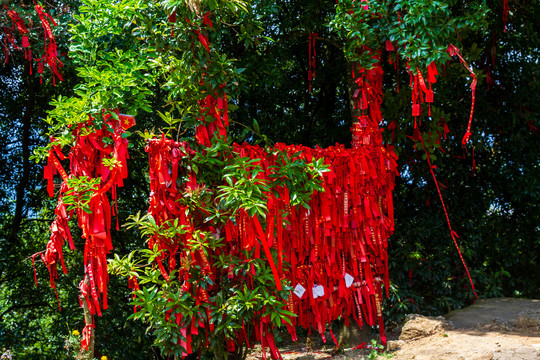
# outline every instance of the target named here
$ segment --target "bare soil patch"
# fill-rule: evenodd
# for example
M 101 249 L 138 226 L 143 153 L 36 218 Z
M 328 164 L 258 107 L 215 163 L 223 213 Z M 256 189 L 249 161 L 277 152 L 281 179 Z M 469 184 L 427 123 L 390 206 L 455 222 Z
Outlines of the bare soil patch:
M 389 334 L 388 351 L 379 355 L 378 360 L 388 359 L 401 360 L 540 360 L 540 300 L 500 298 L 502 299 L 482 299 L 475 304 L 464 309 L 451 312 L 444 317 L 430 318 L 419 316 L 409 316 L 401 329 Z M 322 343 L 318 334 L 313 334 L 308 341 L 305 337 L 296 343 L 289 343 L 279 347 L 284 360 L 309 360 L 331 358 L 338 360 L 369 359 L 371 349 L 358 350 L 346 345 L 344 349 L 337 350 L 329 334 L 326 343 Z M 251 352 L 247 359 L 252 360 L 263 358 L 261 350 L 259 346 Z

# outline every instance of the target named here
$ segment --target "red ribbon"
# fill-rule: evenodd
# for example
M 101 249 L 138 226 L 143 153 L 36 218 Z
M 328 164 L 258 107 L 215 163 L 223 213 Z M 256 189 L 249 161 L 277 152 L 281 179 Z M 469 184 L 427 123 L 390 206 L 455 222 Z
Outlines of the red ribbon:
M 472 81 L 470 86 L 472 91 L 471 109 L 468 123 L 467 130 L 462 140 L 462 144 L 465 145 L 468 141 L 471 135 L 471 127 L 474 109 L 476 87 L 477 83 L 477 79 L 475 74 L 460 54 L 460 50 L 456 47 L 454 45 L 450 44 L 447 51 L 452 56 L 457 56 L 460 60 L 461 64 L 469 71 L 472 77 Z
M 63 77 L 58 70 L 59 67 L 63 67 L 62 63 L 58 58 L 57 46 L 51 28 L 51 22 L 55 27 L 57 24 L 49 13 L 45 12 L 42 6 L 38 4 L 35 4 L 35 9 L 40 19 L 45 35 L 45 47 L 44 52 L 38 62 L 38 71 L 41 75 L 43 71 L 43 62 L 47 63 L 53 72 L 53 85 L 57 76 L 60 81 L 63 81 Z
M 449 230 L 450 230 L 451 237 L 457 250 L 463 265 L 465 269 L 471 285 L 471 287 L 476 299 L 478 299 L 475 289 L 474 284 L 471 277 L 467 266 L 462 255 L 461 251 L 457 242 L 458 235 L 452 228 L 448 213 L 446 207 L 442 194 L 440 190 L 439 184 L 437 180 L 430 160 L 430 156 L 424 143 L 421 133 L 419 139 L 424 149 L 429 167 L 430 172 L 433 178 L 443 209 Z
M 134 124 L 134 118 L 127 115 L 119 115 L 120 121 L 115 120 L 108 114 L 103 117 L 107 125 L 112 128 L 113 134 L 104 128 L 95 130 L 84 136 L 79 136 L 83 128 L 92 126 L 92 118 L 85 124 L 80 124 L 73 132 L 76 141 L 69 154 L 70 168 L 70 176 L 63 168 L 59 161 L 66 159 L 59 146 L 53 145 L 49 154 L 48 163 L 44 170 L 44 177 L 48 182 L 48 191 L 52 197 L 54 188 L 53 177 L 55 173 L 59 173 L 62 179 L 58 202 L 55 212 L 56 218 L 51 225 L 51 237 L 47 245 L 47 250 L 40 255 L 49 270 L 51 287 L 56 289 L 55 280 L 57 276 L 57 264 L 60 263 L 65 273 L 67 271 L 64 264 L 62 247 L 65 239 L 69 241 L 70 247 L 74 248 L 68 223 L 69 217 L 63 199 L 68 190 L 68 180 L 73 177 L 88 177 L 101 180 L 88 205 L 92 212 L 88 213 L 79 208 L 75 210 L 79 226 L 82 230 L 82 235 L 85 240 L 84 260 L 87 283 L 83 281 L 80 286 L 82 296 L 86 298 L 92 314 L 96 313 L 101 316 L 100 295 L 102 295 L 104 309 L 107 309 L 107 284 L 108 280 L 106 255 L 112 248 L 110 229 L 111 225 L 111 207 L 106 193 L 112 189 L 113 200 L 116 197 L 115 186 L 122 186 L 122 182 L 127 176 L 127 139 L 123 139 L 122 135 L 126 129 Z M 102 165 L 104 159 L 109 159 L 114 156 L 118 165 L 111 170 Z M 105 147 L 101 145 L 105 136 L 112 140 L 113 145 Z M 50 138 L 53 143 L 56 139 Z
M 212 262 L 216 255 L 231 254 L 242 260 L 242 250 L 247 250 L 250 257 L 261 258 L 261 247 L 272 271 L 276 287 L 271 292 L 282 290 L 280 281 L 286 277 L 297 290 L 282 306 L 299 315 L 291 323 L 310 329 L 315 326 L 323 338 L 326 325 L 341 316 L 347 320 L 352 314 L 360 324 L 364 321 L 372 325 L 383 320 L 380 305 L 382 298 L 381 284 L 389 284 L 388 273 L 387 238 L 393 231 L 393 207 L 391 195 L 397 170 L 396 156 L 392 149 L 383 145 L 381 124 L 382 82 L 382 68 L 378 63 L 373 69 L 356 71 L 358 90 L 355 98 L 362 115 L 353 126 L 353 150 L 340 145 L 325 149 L 279 144 L 268 152 L 259 146 L 233 144 L 231 155 L 220 154 L 226 161 L 226 156 L 258 159 L 247 165 L 248 172 L 258 165 L 257 179 L 267 184 L 281 182 L 265 195 L 268 200 L 264 223 L 241 208 L 224 226 L 205 221 L 208 213 L 202 208 L 186 217 L 186 206 L 180 201 L 183 195 L 206 191 L 204 184 L 199 184 L 193 169 L 183 160 L 195 155 L 188 145 L 163 138 L 150 140 L 146 147 L 149 157 L 150 201 L 148 212 L 159 226 L 168 226 L 173 219 L 186 228 L 186 232 L 172 239 L 153 237 L 148 240 L 149 247 L 157 246 L 163 252 L 157 264 L 165 278 L 178 266 L 174 258 L 186 259 L 200 267 L 203 273 L 216 281 L 206 289 L 196 283 L 181 289 L 192 293 L 198 305 L 211 303 L 214 299 L 208 295 L 220 290 L 221 285 L 214 274 L 223 271 Z M 285 159 L 308 163 L 321 158 L 330 170 L 322 176 L 323 192 L 314 192 L 309 202 L 309 210 L 294 204 L 289 188 L 285 184 L 287 179 L 274 171 L 285 163 Z M 227 97 L 221 88 L 208 92 L 199 102 L 200 122 L 195 131 L 196 142 L 204 147 L 210 146 L 215 137 L 227 137 Z M 207 316 L 203 322 L 201 314 L 188 319 L 169 316 L 169 321 L 183 321 L 192 331 L 185 341 L 186 354 L 191 353 L 190 343 L 195 335 L 201 343 L 208 343 L 208 335 L 212 328 L 208 308 L 204 307 Z M 263 347 L 269 346 L 272 358 L 280 358 L 271 333 L 270 317 L 258 314 L 252 322 L 256 338 Z M 228 281 L 244 284 L 253 291 L 255 268 L 252 264 L 246 274 L 238 273 L 230 267 L 226 270 Z M 192 250 L 193 237 L 203 242 L 205 236 L 225 237 L 224 245 L 218 249 Z M 309 36 L 309 71 L 315 71 L 314 33 Z M 209 53 L 207 38 L 196 28 L 198 39 L 193 39 L 194 46 L 201 46 Z M 243 325 L 236 333 L 236 338 L 250 344 Z M 231 339 L 224 339 L 231 350 L 235 345 Z M 380 325 L 381 339 L 385 342 L 384 327 Z M 202 25 L 211 26 L 209 18 L 205 17 Z M 277 261 L 273 259 L 272 248 L 277 250 Z M 294 327 L 290 326 L 288 331 L 295 337 Z M 189 273 L 181 268 L 180 273 L 187 277 Z M 285 260 L 290 264 L 290 268 L 282 266 Z M 308 80 L 312 80 L 315 74 L 309 73 Z M 379 54 L 373 53 L 373 58 L 379 60 Z
M 316 61 L 316 49 L 315 45 L 316 41 L 316 37 L 318 36 L 318 33 L 310 33 L 309 36 L 309 42 L 308 49 L 309 47 L 308 69 L 308 76 L 309 92 L 313 91 L 312 90 L 312 80 L 315 79 Z

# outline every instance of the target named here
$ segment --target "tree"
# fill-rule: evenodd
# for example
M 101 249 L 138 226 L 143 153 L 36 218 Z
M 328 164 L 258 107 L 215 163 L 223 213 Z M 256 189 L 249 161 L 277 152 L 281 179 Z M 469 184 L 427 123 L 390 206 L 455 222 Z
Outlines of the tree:
M 1 72 L 2 83 L 0 99 L 1 155 L 2 171 L 0 177 L 2 184 L 2 197 L 0 211 L 1 246 L 2 257 L 0 269 L 2 345 L 12 347 L 16 342 L 27 349 L 26 355 L 30 358 L 41 347 L 45 354 L 58 345 L 53 342 L 48 343 L 44 340 L 56 333 L 70 317 L 69 307 L 63 314 L 55 314 L 55 296 L 40 289 L 33 291 L 33 280 L 28 271 L 29 260 L 23 259 L 40 250 L 41 245 L 32 241 L 47 232 L 49 217 L 47 211 L 41 212 L 48 205 L 42 202 L 42 193 L 40 189 L 41 168 L 31 160 L 32 152 L 36 147 L 45 145 L 47 141 L 40 135 L 43 127 L 40 121 L 49 108 L 47 104 L 50 98 L 60 93 L 69 93 L 69 87 L 47 87 L 47 83 L 53 81 L 50 69 L 45 72 L 38 62 L 46 58 L 43 51 L 46 44 L 45 35 L 39 15 L 34 6 L 28 7 L 18 3 L 2 4 L 0 21 L 1 27 L 0 36 L 3 52 Z M 63 36 L 64 25 L 53 31 L 60 40 Z M 36 309 L 40 309 L 44 320 L 39 319 Z M 64 24 L 68 22 L 61 15 L 59 20 Z M 63 52 L 67 51 L 61 44 L 58 50 Z M 41 321 L 51 324 L 45 327 L 41 325 Z M 44 83 L 40 85 L 40 75 L 43 76 Z
M 538 152 L 532 144 L 538 139 L 534 117 L 539 109 L 527 105 L 527 93 L 537 86 L 537 78 L 529 59 L 539 49 L 533 33 L 538 29 L 529 20 L 540 10 L 536 4 L 511 3 L 506 33 L 503 24 L 503 2 L 488 2 L 491 12 L 488 30 L 483 34 L 462 36 L 464 53 L 477 73 L 479 80 L 473 125 L 475 129 L 470 148 L 461 148 L 458 137 L 465 132 L 463 123 L 458 125 L 456 120 L 468 118 L 469 108 L 458 101 L 467 89 L 454 80 L 456 70 L 462 71 L 457 64 L 447 67 L 447 77 L 441 77 L 438 86 L 442 98 L 448 99 L 444 115 L 449 133 L 440 127 L 442 149 L 433 154 L 439 180 L 444 186 L 443 193 L 453 222 L 456 226 L 479 294 L 486 297 L 509 296 L 538 297 L 539 284 L 522 269 L 538 269 L 538 260 L 536 256 L 538 228 L 523 223 L 538 220 L 538 207 L 534 205 L 538 196 L 536 179 Z M 427 176 L 427 167 L 411 146 L 405 146 L 400 156 L 408 174 L 398 186 L 397 194 L 402 200 L 396 210 L 403 226 L 396 228 L 396 245 L 391 252 L 393 259 L 407 259 L 403 270 L 403 261 L 394 263 L 394 281 L 399 287 L 399 307 L 431 313 L 440 313 L 469 303 L 471 299 L 463 290 L 463 274 L 455 271 L 457 258 L 451 255 L 455 250 L 441 244 L 443 215 L 436 201 L 437 193 Z M 513 186 L 528 178 L 526 187 Z M 522 89 L 523 79 L 528 79 Z M 513 254 L 506 258 L 503 253 Z M 434 282 L 442 285 L 433 287 Z
M 472 270 L 474 281 L 483 293 L 512 295 L 516 288 L 522 294 L 538 294 L 538 284 L 528 280 L 523 271 L 537 265 L 533 250 L 537 234 L 537 193 L 534 181 L 538 154 L 533 145 L 537 136 L 534 103 L 519 111 L 511 124 L 502 116 L 483 121 L 492 105 L 482 104 L 486 98 L 500 108 L 509 109 L 505 96 L 517 97 L 515 103 L 524 103 L 522 96 L 528 88 L 535 90 L 534 65 L 526 55 L 536 53 L 538 48 L 531 39 L 534 32 L 533 19 L 538 6 L 511 5 L 509 33 L 521 41 L 506 42 L 501 30 L 502 3 L 490 4 L 492 29 L 497 29 L 503 51 L 513 45 L 519 48 L 496 57 L 498 73 L 491 68 L 491 75 L 506 84 L 514 83 L 503 74 L 518 74 L 524 79 L 534 79 L 514 91 L 503 90 L 500 84 L 486 96 L 479 96 L 485 87 L 483 72 L 477 70 L 493 57 L 493 37 L 475 35 L 457 27 L 455 31 L 463 39 L 463 56 L 473 65 L 479 80 L 473 136 L 475 154 L 470 151 L 462 155 L 459 144 L 464 133 L 470 106 L 461 104 L 470 100 L 467 79 L 454 80 L 468 74 L 457 61 L 447 66 L 447 77 L 437 77 L 435 99 L 444 100 L 444 104 L 432 107 L 433 119 L 445 119 L 422 124 L 422 134 L 442 184 L 448 176 L 448 190 L 443 190 L 451 218 L 467 250 L 464 255 Z M 208 33 L 211 51 L 226 53 L 242 71 L 230 71 L 215 76 L 235 76 L 226 80 L 229 85 L 237 82 L 242 86 L 226 88 L 235 121 L 254 128 L 244 135 L 252 142 L 258 138 L 252 118 L 269 139 L 294 143 L 329 145 L 337 141 L 348 144 L 349 113 L 347 64 L 351 57 L 351 50 L 345 55 L 340 48 L 348 42 L 348 29 L 356 40 L 375 29 L 382 29 L 367 45 L 374 49 L 386 39 L 387 28 L 377 26 L 377 18 L 368 18 L 359 5 L 348 19 L 344 12 L 334 25 L 342 30 L 341 37 L 322 25 L 334 18 L 333 3 L 295 4 L 297 3 L 259 3 L 252 11 L 263 20 L 255 23 L 249 13 L 241 13 L 233 22 L 225 14 Z M 431 209 L 436 208 L 437 192 L 427 196 L 431 207 L 426 207 L 426 195 L 416 192 L 415 187 L 432 188 L 421 152 L 416 151 L 406 135 L 413 135 L 410 104 L 411 94 L 407 89 L 408 74 L 402 69 L 396 72 L 384 64 L 386 89 L 399 87 L 401 92 L 385 91 L 384 119 L 396 119 L 395 142 L 405 167 L 397 198 L 402 199 L 396 211 L 400 218 L 391 258 L 395 259 L 392 279 L 399 286 L 387 308 L 392 313 L 400 306 L 434 312 L 458 306 L 472 299 L 453 249 L 440 243 L 452 244 L 444 227 L 444 213 L 431 217 Z M 127 27 L 110 32 L 117 18 L 98 9 L 106 4 L 92 3 L 88 10 L 99 12 L 95 16 L 112 20 L 101 27 L 79 27 L 82 46 L 77 49 L 93 66 L 84 75 L 94 76 L 107 74 L 94 81 L 86 81 L 81 90 L 92 105 L 85 110 L 94 113 L 106 108 L 133 114 L 137 105 L 130 105 L 129 81 L 144 73 L 133 59 L 147 51 L 185 49 L 184 54 L 177 60 L 159 63 L 165 71 L 155 76 L 173 75 L 178 87 L 147 83 L 149 102 L 142 104 L 162 111 L 162 99 L 168 90 L 185 96 L 182 112 L 169 106 L 162 128 L 174 136 L 179 120 L 191 127 L 184 135 L 193 134 L 196 124 L 194 117 L 200 82 L 188 80 L 201 71 L 192 69 L 192 51 L 182 39 L 182 30 L 195 37 L 180 19 L 174 26 L 176 38 L 169 38 L 168 12 L 153 4 L 146 10 L 150 15 L 136 14 L 136 25 L 124 16 L 118 16 Z M 406 23 L 429 21 L 437 27 L 447 10 L 456 15 L 464 11 L 457 3 L 433 12 L 420 11 L 427 5 L 419 1 Z M 309 34 L 315 32 L 316 76 L 312 81 L 312 92 L 308 93 L 309 50 L 308 46 Z M 129 54 L 110 54 L 100 63 L 92 58 L 92 52 L 83 53 L 92 43 L 104 52 L 119 46 Z M 441 61 L 446 57 L 447 40 L 432 42 L 433 48 L 425 50 L 428 57 L 439 45 Z M 463 157 L 459 161 L 437 150 L 437 132 L 452 155 Z M 150 116 L 147 122 L 137 115 L 139 126 L 150 129 L 162 119 Z M 505 177 L 498 176 L 502 168 L 515 179 L 516 187 L 508 192 Z M 501 228 L 497 240 L 497 250 L 489 251 L 493 227 Z M 229 133 L 242 136 L 243 125 L 232 123 Z M 528 64 L 522 72 L 502 70 L 524 62 Z M 527 154 L 528 161 L 517 165 L 515 151 Z M 145 197 L 144 183 L 127 185 Z M 136 55 L 134 44 L 140 40 L 148 46 Z M 446 123 L 451 131 L 447 144 L 442 139 Z M 501 266 L 501 253 L 507 252 L 512 260 Z M 110 63 L 123 64 L 116 78 Z M 469 176 L 473 158 L 477 164 L 475 177 Z M 124 204 L 134 214 L 141 205 Z M 161 17 L 159 23 L 149 20 L 154 11 Z M 221 56 L 216 68 L 230 66 Z M 136 148 L 142 149 L 143 143 L 131 136 Z M 469 219 L 483 219 L 476 229 Z M 372 4 L 371 9 L 384 14 L 386 10 Z M 409 39 L 406 33 L 397 35 L 400 42 Z M 136 160 L 143 160 L 145 155 L 132 152 Z M 484 160 L 489 155 L 497 166 L 492 166 Z M 137 167 L 138 178 L 144 178 L 142 167 Z M 131 14 L 129 7 L 114 10 Z M 196 7 L 201 2 L 186 2 L 187 6 Z M 119 211 L 124 201 L 120 190 Z M 499 133 L 496 127 L 513 130 Z M 458 199 L 449 194 L 467 194 Z M 518 241 L 507 241 L 517 233 Z M 528 116 L 528 120 L 521 122 L 519 116 Z M 186 78 L 184 69 L 193 70 Z M 430 35 L 445 35 L 444 30 Z M 251 29 L 251 36 L 246 35 L 245 29 Z M 397 16 L 389 16 L 395 24 Z M 364 22 L 350 22 L 359 18 Z
M 247 160 L 234 152 L 227 141 L 227 94 L 239 93 L 230 84 L 235 84 L 241 72 L 211 44 L 241 27 L 240 38 L 248 48 L 261 28 L 252 13 L 260 10 L 272 12 L 275 7 L 249 9 L 244 2 L 232 1 L 221 4 L 189 2 L 144 5 L 128 2 L 110 5 L 107 10 L 97 2 L 88 2 L 80 9 L 87 15 L 77 17 L 80 22 L 75 28 L 72 49 L 85 81 L 77 89 L 77 97 L 58 101 L 52 112 L 48 172 L 58 169 L 64 181 L 57 210 L 57 231 L 49 243 L 44 259 L 50 267 L 62 260 L 60 236 L 69 240 L 66 213 L 75 210 L 86 241 L 85 260 L 85 279 L 81 284 L 82 300 L 90 313 L 100 314 L 98 288 L 106 305 L 104 254 L 110 250 L 110 221 L 107 217 L 110 206 L 105 195 L 112 183 L 114 189 L 127 177 L 124 146 L 127 127 L 116 109 L 150 110 L 148 97 L 157 81 L 165 82 L 160 90 L 168 92 L 165 104 L 171 111 L 159 115 L 168 125 L 167 133 L 186 131 L 196 139 L 179 149 L 188 164 L 183 192 L 179 218 L 155 218 L 163 211 L 133 220 L 150 238 L 149 260 L 157 261 L 159 272 L 151 264 L 143 280 L 157 285 L 138 291 L 136 264 L 128 259 L 122 264 L 140 300 L 134 302 L 143 308 L 135 317 L 148 320 L 162 351 L 179 356 L 189 353 L 191 340 L 184 330 L 202 321 L 210 331 L 226 341 L 210 342 L 212 352 L 219 357 L 238 347 L 242 355 L 243 342 L 230 344 L 234 333 L 245 326 L 232 322 L 232 314 L 221 314 L 219 308 L 229 308 L 231 299 L 241 295 L 234 284 L 221 281 L 210 303 L 207 292 L 216 282 L 209 257 L 218 267 L 248 261 L 254 254 L 245 253 L 225 264 L 221 258 L 219 230 L 243 213 L 257 225 L 259 215 L 264 219 L 268 206 L 264 198 L 280 192 L 275 186 L 284 186 L 282 181 L 270 182 L 259 179 L 260 167 L 242 164 Z M 435 82 L 435 63 L 448 59 L 446 36 L 454 29 L 462 27 L 474 13 L 448 21 L 449 7 L 418 4 L 414 6 L 362 4 L 337 4 L 336 15 L 330 18 L 330 28 L 335 30 L 345 49 L 349 80 L 347 84 L 352 118 L 363 127 L 366 92 L 370 98 L 369 123 L 381 121 L 379 96 L 381 76 L 380 56 L 377 46 L 384 36 L 389 36 L 387 47 L 396 45 L 397 56 L 406 57 L 413 84 L 413 116 L 420 116 L 419 101 L 432 94 L 431 83 Z M 251 280 L 251 288 L 244 287 L 242 302 L 254 311 L 253 315 L 246 315 L 265 338 L 264 321 L 278 326 L 291 315 L 283 309 L 284 294 L 267 294 L 268 283 L 255 286 Z M 322 162 L 315 162 L 292 174 L 297 178 L 306 172 L 310 175 L 299 183 L 310 191 L 318 188 L 314 176 L 322 171 Z M 174 272 L 178 245 L 192 260 L 180 256 L 180 261 L 193 261 L 182 265 L 180 285 L 169 279 Z M 58 148 L 73 146 L 69 155 L 73 177 L 69 178 L 57 164 L 64 156 Z M 83 335 L 83 346 L 93 352 L 93 325 L 88 317 Z M 300 199 L 299 203 L 307 207 L 301 188 L 285 182 L 292 199 Z M 423 22 L 431 31 L 409 30 L 402 25 L 402 11 L 411 24 Z M 282 287 L 264 238 L 260 238 L 279 291 Z M 266 293 L 257 307 L 247 300 L 248 290 Z M 199 297 L 209 306 L 184 314 Z M 420 67 L 428 66 L 430 90 L 426 88 Z M 274 166 L 288 168 L 290 159 L 284 154 Z M 164 41 L 170 22 L 173 47 Z M 97 150 L 84 150 L 86 136 Z M 165 248 L 168 252 L 169 271 L 163 265 Z M 277 169 L 270 177 L 281 178 L 285 173 Z M 313 77 L 314 61 L 310 58 L 310 82 Z M 214 322 L 223 317 L 225 324 L 215 327 Z M 163 299 L 163 308 L 156 308 L 157 299 Z M 353 74 L 367 72 L 364 85 L 364 74 L 357 78 Z M 460 50 L 450 46 L 451 56 Z M 311 33 L 310 47 L 317 36 Z M 219 185 L 227 178 L 230 186 Z M 152 66 L 140 60 L 150 58 Z M 177 174 L 173 164 L 173 183 Z M 205 348 L 208 342 L 207 338 L 200 344 Z M 235 253 L 234 247 L 224 254 Z M 272 349 L 272 339 L 266 338 Z M 221 305 L 221 297 L 228 300 Z M 158 279 L 160 273 L 165 282 Z
M 70 274 L 59 280 L 58 297 L 43 286 L 49 279 L 37 256 L 35 263 L 37 273 L 36 279 L 41 286 L 35 288 L 32 267 L 32 254 L 42 251 L 50 235 L 50 223 L 54 216 L 54 203 L 48 199 L 46 188 L 42 186 L 43 167 L 32 160 L 34 148 L 47 145 L 46 127 L 43 121 L 51 107 L 49 103 L 55 97 L 73 95 L 73 89 L 79 81 L 67 53 L 68 49 L 68 37 L 67 28 L 79 3 L 63 3 L 55 7 L 44 6 L 43 13 L 52 14 L 56 27 L 47 16 L 57 47 L 58 57 L 64 66 L 57 70 L 64 80 L 60 82 L 47 63 L 43 61 L 46 47 L 45 34 L 41 20 L 34 4 L 13 1 L 2 5 L 0 12 L 0 39 L 2 50 L 0 110 L 1 148 L 0 152 L 2 193 L 0 212 L 0 250 L 2 254 L 0 264 L 0 310 L 2 329 L 0 341 L 3 347 L 11 349 L 15 356 L 27 358 L 64 358 L 58 349 L 63 349 L 66 335 L 81 323 L 76 295 L 71 288 L 77 284 L 75 269 L 79 269 L 82 256 L 80 252 L 71 252 L 65 262 Z M 112 304 L 110 311 L 100 322 L 107 331 L 102 333 L 101 347 L 112 355 L 115 348 L 122 348 L 134 358 L 149 349 L 141 335 L 143 329 L 134 324 L 126 328 L 124 319 L 115 315 L 129 311 L 129 305 L 121 302 Z M 139 342 L 131 342 L 119 345 L 116 339 L 107 340 L 111 333 L 124 334 L 125 338 L 139 338 Z M 7 10 L 15 11 L 29 32 L 20 33 Z M 127 297 L 123 284 L 113 285 L 111 293 L 116 298 Z M 123 246 L 131 246 L 121 238 L 115 243 L 120 252 Z M 25 34 L 28 38 L 29 47 L 22 47 Z M 83 245 L 76 237 L 75 243 L 79 249 Z M 59 302 L 62 308 L 59 312 Z

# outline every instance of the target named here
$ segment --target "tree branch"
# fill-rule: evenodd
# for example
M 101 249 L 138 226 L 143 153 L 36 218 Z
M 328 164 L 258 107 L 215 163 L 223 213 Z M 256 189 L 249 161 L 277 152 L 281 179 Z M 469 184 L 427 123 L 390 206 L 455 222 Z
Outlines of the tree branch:
M 11 306 L 7 309 L 3 311 L 0 315 L 0 322 L 2 321 L 5 314 L 16 309 L 22 309 L 26 308 L 39 307 L 48 306 L 48 304 L 44 302 L 36 302 L 38 303 L 23 304 L 17 305 L 13 305 Z

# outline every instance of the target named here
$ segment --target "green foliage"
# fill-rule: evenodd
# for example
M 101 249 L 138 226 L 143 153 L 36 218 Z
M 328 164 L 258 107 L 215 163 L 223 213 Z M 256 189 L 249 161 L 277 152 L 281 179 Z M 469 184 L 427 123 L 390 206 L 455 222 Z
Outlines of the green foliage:
M 208 335 L 211 344 L 205 348 L 206 336 L 201 328 L 200 334 L 192 337 L 192 346 L 202 351 L 202 356 L 209 355 L 219 359 L 226 359 L 228 355 L 225 338 L 234 338 L 234 332 L 245 327 L 248 334 L 252 333 L 251 324 L 253 320 L 269 316 L 273 325 L 278 327 L 285 323 L 290 323 L 290 317 L 294 315 L 283 308 L 292 288 L 282 280 L 283 290 L 274 292 L 274 279 L 266 260 L 254 258 L 254 254 L 245 250 L 236 256 L 222 254 L 209 256 L 209 260 L 215 264 L 220 275 L 215 281 L 221 286 L 216 289 L 212 280 L 199 265 L 193 265 L 186 259 L 182 264 L 180 280 L 176 269 L 170 275 L 170 280 L 165 280 L 159 270 L 153 265 L 156 258 L 160 256 L 157 249 L 134 252 L 122 258 L 117 255 L 110 263 L 111 272 L 137 278 L 142 289 L 133 292 L 134 298 L 132 303 L 138 310 L 129 318 L 147 323 L 147 329 L 155 338 L 154 342 L 164 354 L 180 356 L 185 349 L 178 342 L 185 339 L 181 332 L 194 319 L 203 323 L 209 321 L 213 329 Z M 205 239 L 209 239 L 208 243 L 193 242 L 185 255 L 202 250 L 210 255 L 211 251 L 221 247 L 223 239 L 216 239 L 210 234 L 205 234 Z M 201 302 L 192 289 L 197 285 L 208 290 L 210 302 Z M 248 275 L 252 275 L 253 285 L 249 287 L 242 279 L 247 279 Z M 234 276 L 230 278 L 228 274 L 230 266 L 234 268 Z M 243 351 L 243 343 L 238 343 L 240 355 Z M 180 318 L 179 322 L 171 320 Z M 189 280 L 183 282 L 182 277 Z M 195 239 L 199 238 L 196 233 Z
M 458 9 L 458 1 L 387 1 L 367 2 L 360 4 L 350 1 L 339 1 L 336 7 L 336 17 L 328 24 L 344 41 L 344 49 L 346 58 L 352 61 L 360 62 L 364 68 L 370 68 L 375 61 L 371 52 L 359 52 L 358 49 L 371 49 L 376 52 L 387 39 L 394 43 L 394 47 L 401 58 L 406 60 L 410 66 L 410 70 L 415 73 L 417 68 L 423 71 L 432 61 L 441 64 L 451 59 L 446 51 L 450 39 L 454 38 L 454 33 L 463 29 L 476 31 L 487 26 L 487 16 L 488 10 L 484 3 L 478 2 L 468 3 L 467 9 Z
M 386 358 L 391 358 L 393 354 L 388 354 L 383 352 L 384 348 L 385 347 L 376 341 L 378 340 L 372 339 L 370 345 L 368 345 L 368 349 L 370 349 L 370 353 L 368 355 L 368 359 L 371 360 L 375 360 L 379 358 L 379 356 L 382 356 Z
M 94 193 L 98 190 L 98 186 L 101 180 L 102 179 L 90 178 L 87 176 L 83 176 L 79 177 L 72 177 L 67 180 L 68 189 L 65 196 L 63 197 L 63 201 L 67 206 L 66 210 L 71 211 L 76 209 L 80 209 L 87 213 L 91 213 L 89 204 Z

